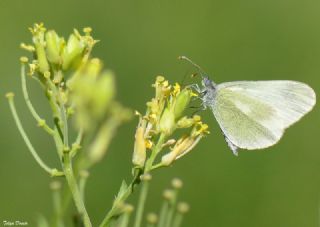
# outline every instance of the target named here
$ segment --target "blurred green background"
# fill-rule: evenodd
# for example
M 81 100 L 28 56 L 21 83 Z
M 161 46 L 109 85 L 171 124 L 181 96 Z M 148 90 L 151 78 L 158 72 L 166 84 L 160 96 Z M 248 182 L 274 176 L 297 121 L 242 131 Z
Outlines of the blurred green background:
M 193 1 L 187 0 L 144 0 L 68 1 L 0 0 L 0 63 L 1 118 L 0 157 L 0 226 L 3 220 L 16 220 L 27 221 L 30 226 L 35 226 L 35 219 L 40 212 L 49 217 L 52 210 L 52 202 L 49 186 L 50 179 L 37 165 L 26 148 L 15 126 L 4 95 L 8 91 L 15 91 L 17 108 L 27 131 L 40 154 L 51 166 L 58 164 L 52 141 L 36 126 L 23 101 L 19 81 L 19 57 L 26 53 L 19 49 L 19 42 L 31 42 L 27 28 L 35 22 L 44 22 L 46 27 L 55 29 L 59 34 L 66 36 L 75 28 L 90 26 L 94 29 L 93 36 L 100 40 L 92 54 L 102 59 L 107 67 L 115 71 L 117 77 L 118 99 L 127 106 L 144 112 L 145 102 L 153 96 L 151 85 L 156 75 L 163 74 L 172 82 L 180 81 L 191 68 L 177 60 L 178 55 L 187 55 L 203 67 L 217 83 L 235 80 L 259 80 L 286 79 L 303 81 L 312 86 L 319 95 L 320 85 L 320 1 L 316 0 L 230 0 L 226 1 L 206 0 Z M 169 183 L 172 177 L 181 177 L 185 185 L 180 197 L 191 204 L 191 210 L 182 226 L 257 227 L 314 227 L 320 225 L 320 151 L 320 112 L 318 104 L 313 111 L 287 131 L 280 143 L 264 151 L 242 151 L 239 157 L 234 157 L 228 148 L 210 111 L 201 113 L 211 127 L 211 134 L 205 139 L 189 154 L 172 166 L 155 173 L 147 206 L 148 211 L 159 211 L 161 203 L 161 192 Z M 87 188 L 87 207 L 95 226 L 101 221 L 123 179 L 130 180 L 131 156 L 136 119 L 121 128 L 113 142 L 108 154 L 102 162 L 92 169 Z M 42 115 L 48 116 L 48 106 L 36 84 L 32 82 L 28 85 L 34 103 Z

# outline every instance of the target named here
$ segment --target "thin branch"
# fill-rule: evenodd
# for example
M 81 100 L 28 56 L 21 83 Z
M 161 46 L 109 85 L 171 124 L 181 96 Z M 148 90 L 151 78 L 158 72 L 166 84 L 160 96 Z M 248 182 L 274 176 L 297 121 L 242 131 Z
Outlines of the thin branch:
M 42 127 L 48 134 L 52 135 L 54 134 L 54 130 L 52 129 L 47 125 L 45 120 L 38 115 L 40 114 L 37 113 L 30 100 L 26 84 L 25 65 L 25 63 L 22 63 L 21 68 L 21 82 L 23 94 L 24 98 L 28 108 L 32 115 L 35 119 L 40 127 Z
M 18 129 L 20 133 L 30 152 L 36 161 L 40 166 L 43 169 L 47 172 L 52 176 L 63 176 L 64 174 L 56 169 L 54 167 L 53 169 L 47 166 L 39 156 L 30 141 L 22 126 L 21 122 L 17 114 L 14 102 L 14 95 L 13 93 L 9 93 L 5 96 L 9 99 L 8 100 L 11 112 L 13 116 Z

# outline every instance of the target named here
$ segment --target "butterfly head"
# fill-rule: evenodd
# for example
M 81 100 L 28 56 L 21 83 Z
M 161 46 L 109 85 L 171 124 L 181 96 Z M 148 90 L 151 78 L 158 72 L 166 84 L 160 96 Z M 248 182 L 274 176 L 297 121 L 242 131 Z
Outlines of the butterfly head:
M 216 84 L 211 80 L 210 79 L 208 76 L 203 76 L 202 80 L 202 84 L 206 90 L 210 89 L 211 91 L 212 89 L 215 90 Z

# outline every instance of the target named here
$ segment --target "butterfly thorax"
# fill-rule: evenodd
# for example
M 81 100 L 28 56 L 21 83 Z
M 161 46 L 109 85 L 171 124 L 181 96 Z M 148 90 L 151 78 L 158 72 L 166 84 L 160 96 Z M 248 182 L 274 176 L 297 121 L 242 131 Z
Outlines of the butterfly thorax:
M 216 94 L 216 84 L 211 80 L 207 77 L 203 77 L 202 82 L 203 88 L 202 88 L 200 93 L 203 106 L 205 107 L 209 107 L 213 105 L 214 103 L 215 98 Z

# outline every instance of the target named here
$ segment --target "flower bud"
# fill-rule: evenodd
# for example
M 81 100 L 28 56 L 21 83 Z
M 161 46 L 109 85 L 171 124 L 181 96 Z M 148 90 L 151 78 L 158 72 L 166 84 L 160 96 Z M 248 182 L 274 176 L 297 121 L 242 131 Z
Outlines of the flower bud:
M 163 195 L 164 199 L 169 201 L 173 199 L 174 199 L 175 194 L 173 190 L 169 189 L 165 189 L 167 190 L 164 190 Z
M 183 185 L 183 184 L 182 180 L 178 178 L 174 178 L 171 183 L 173 188 L 176 189 L 181 189 Z
M 164 111 L 160 120 L 160 126 L 159 124 L 160 130 L 160 131 L 167 135 L 169 135 L 171 134 L 173 129 L 175 125 L 175 117 L 173 111 L 170 109 L 166 108 Z
M 63 43 L 63 39 L 60 38 L 54 30 L 52 30 L 47 32 L 46 32 L 45 36 L 46 44 L 46 49 L 47 57 L 50 63 L 56 64 L 60 64 L 61 62 L 61 58 L 60 56 L 61 50 Z
M 63 70 L 65 70 L 69 69 L 72 65 L 77 63 L 81 60 L 85 47 L 84 43 L 79 40 L 79 39 L 75 34 L 71 34 L 69 37 L 66 47 L 65 46 L 64 51 L 62 56 L 63 62 L 62 66 Z
M 46 28 L 42 25 L 44 24 L 35 24 L 33 28 L 30 28 L 30 30 L 33 36 L 33 43 L 35 44 L 36 56 L 36 57 L 38 61 L 39 71 L 42 73 L 49 71 L 49 66 L 46 55 L 45 49 L 44 34 L 46 30 Z
M 183 214 L 187 213 L 190 209 L 190 208 L 189 204 L 188 204 L 184 202 L 179 202 L 181 203 L 178 203 L 177 207 L 177 211 L 182 214 Z
M 177 127 L 180 128 L 188 128 L 194 125 L 195 121 L 193 118 L 184 117 L 180 119 L 177 123 Z
M 20 58 L 20 62 L 24 64 L 27 63 L 29 62 L 27 61 L 29 61 L 27 57 L 23 56 L 21 57 Z
M 91 126 L 92 128 L 91 122 L 95 122 L 99 121 L 104 117 L 107 110 L 112 101 L 115 94 L 115 90 L 114 75 L 109 71 L 107 71 L 96 77 L 96 75 L 93 76 L 85 73 L 83 74 L 81 73 L 74 78 L 72 78 L 72 87 L 71 100 L 77 107 L 76 117 L 78 126 L 88 130 Z
M 142 175 L 141 174 L 140 179 L 143 181 L 150 181 L 152 179 L 152 175 L 148 173 L 146 173 Z
M 132 161 L 134 165 L 142 168 L 144 165 L 146 158 L 146 146 L 144 136 L 144 128 L 140 126 L 139 126 L 136 131 L 135 138 L 134 150 L 133 154 Z
M 158 221 L 158 216 L 154 213 L 151 213 L 147 214 L 147 221 L 149 224 L 153 224 L 153 225 L 157 223 Z
M 124 204 L 123 208 L 123 212 L 128 213 L 132 213 L 134 211 L 134 207 L 130 204 Z
M 83 80 L 81 79 L 86 78 L 91 81 L 94 81 L 98 76 L 101 72 L 102 66 L 103 65 L 100 59 L 96 58 L 92 58 L 94 59 L 90 59 L 80 70 L 76 72 L 68 79 L 66 84 L 69 89 L 72 90 L 73 90 L 76 85 L 78 80 Z
M 25 44 L 26 43 L 22 43 L 20 44 L 20 48 L 21 48 L 30 52 L 34 52 L 35 51 L 35 47 L 34 46 Z
M 176 99 L 174 107 L 174 111 L 175 119 L 178 119 L 182 114 L 184 110 L 185 110 L 189 103 L 191 98 L 191 91 L 188 89 L 183 89 L 178 95 Z
M 46 56 L 45 49 L 43 44 L 39 42 L 35 42 L 36 53 L 38 62 L 39 70 L 41 73 L 45 73 L 45 72 L 49 71 L 49 65 Z
M 87 74 L 94 78 L 96 78 L 99 74 L 101 71 L 103 65 L 100 59 L 96 58 L 94 58 L 90 60 L 85 69 L 83 73 Z
M 103 116 L 106 110 L 109 105 L 115 94 L 115 87 L 114 74 L 109 71 L 105 71 L 102 75 L 98 77 L 97 81 L 96 81 L 92 91 L 92 111 L 95 116 L 95 117 L 100 118 Z

